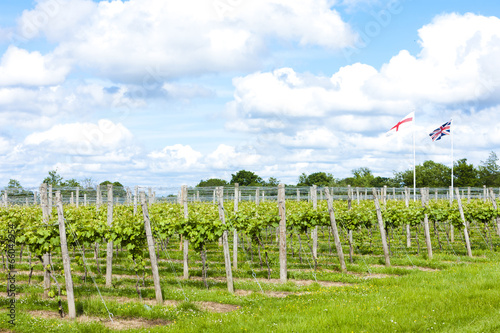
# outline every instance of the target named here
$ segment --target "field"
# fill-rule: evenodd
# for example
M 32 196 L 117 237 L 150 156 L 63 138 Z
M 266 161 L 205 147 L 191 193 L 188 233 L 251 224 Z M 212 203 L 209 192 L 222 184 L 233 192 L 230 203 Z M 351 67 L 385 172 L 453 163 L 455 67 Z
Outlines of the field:
M 17 226 L 15 253 L 16 287 L 15 325 L 9 324 L 8 308 L 11 300 L 6 293 L 8 269 L 3 272 L 0 318 L 0 332 L 108 332 L 117 330 L 135 332 L 380 332 L 390 331 L 401 332 L 500 332 L 500 238 L 496 231 L 497 210 L 488 202 L 476 199 L 464 204 L 464 215 L 467 220 L 467 234 L 470 238 L 472 257 L 468 255 L 457 209 L 445 200 L 428 201 L 424 209 L 419 201 L 405 206 L 405 201 L 381 200 L 381 211 L 387 236 L 390 264 L 386 263 L 373 200 L 348 200 L 334 201 L 335 212 L 347 270 L 343 273 L 335 245 L 326 202 L 318 200 L 317 204 L 287 200 L 287 283 L 280 283 L 279 239 L 277 231 L 280 222 L 277 202 L 240 202 L 238 208 L 229 200 L 224 201 L 226 224 L 220 223 L 217 204 L 192 202 L 188 206 L 189 218 L 183 218 L 185 204 L 149 203 L 149 214 L 155 240 L 163 304 L 157 306 L 141 208 L 124 205 L 114 207 L 112 226 L 107 226 L 106 207 L 64 205 L 77 317 L 76 321 L 69 318 L 55 208 L 46 225 L 39 206 L 1 208 L 0 215 L 3 225 L 11 221 Z M 238 231 L 238 267 L 232 269 L 234 293 L 228 291 L 223 250 L 218 238 L 224 230 L 230 230 L 229 245 L 233 257 L 233 229 Z M 52 253 L 50 269 L 53 277 L 48 297 L 44 297 L 44 270 L 40 258 L 48 249 Z M 106 242 L 109 238 L 115 240 L 111 286 L 106 287 Z M 183 254 L 181 236 L 189 241 L 189 279 L 183 278 Z M 432 260 L 426 246 L 423 219 L 425 213 L 429 219 Z M 411 232 L 411 244 L 407 244 L 407 223 Z M 317 227 L 317 248 L 311 232 Z M 60 309 L 67 315 L 61 319 Z M 61 297 L 55 282 L 61 287 Z M 349 230 L 353 231 L 350 243 Z

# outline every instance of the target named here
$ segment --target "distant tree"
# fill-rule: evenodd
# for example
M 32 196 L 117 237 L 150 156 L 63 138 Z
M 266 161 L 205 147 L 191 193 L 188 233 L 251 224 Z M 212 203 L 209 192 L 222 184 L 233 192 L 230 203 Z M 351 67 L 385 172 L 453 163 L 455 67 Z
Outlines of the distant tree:
M 444 165 L 443 164 L 428 160 L 421 165 L 416 165 L 416 187 L 447 187 L 451 185 L 451 168 Z M 413 170 L 411 169 L 403 172 L 395 173 L 394 180 L 402 186 L 413 186 Z
M 400 184 L 398 183 L 392 178 L 378 176 L 374 178 L 371 184 L 371 187 L 381 187 L 385 186 L 392 187 L 400 187 Z
M 22 187 L 19 181 L 14 179 L 10 179 L 8 183 L 7 188 L 12 189 L 17 189 L 21 190 L 22 188 Z
M 71 179 L 61 182 L 61 186 L 66 187 L 81 187 L 80 183 L 75 179 Z
M 126 195 L 126 191 L 124 187 L 121 183 L 117 181 L 113 182 L 107 180 L 100 183 L 100 189 L 102 193 L 106 193 L 107 189 L 107 185 L 113 185 L 113 196 L 118 197 L 125 197 Z
M 95 183 L 94 179 L 90 177 L 85 177 L 87 178 L 82 179 L 80 183 L 81 183 L 83 188 L 88 189 L 93 188 L 95 184 Z
M 264 186 L 277 187 L 279 185 L 279 181 L 278 179 L 274 177 L 270 177 L 267 182 L 265 182 Z
M 27 197 L 32 197 L 33 193 L 24 189 L 18 180 L 12 179 L 10 179 L 6 187 L 5 186 L 5 190 L 1 191 L 1 195 L 3 195 L 5 191 L 6 191 L 9 197 L 10 197 L 14 196 L 19 198 L 29 196 Z
M 369 187 L 374 186 L 373 183 L 375 178 L 372 173 L 370 169 L 366 167 L 362 167 L 357 169 L 352 170 L 353 175 L 352 180 L 352 184 L 349 184 L 356 187 Z
M 244 170 L 239 170 L 236 174 L 232 174 L 232 178 L 230 182 L 232 185 L 236 183 L 237 183 L 241 186 L 260 186 L 264 185 L 264 182 L 262 178 L 253 172 Z
M 309 175 L 304 174 L 303 172 L 299 177 L 299 181 L 297 185 L 298 186 L 310 186 L 314 185 L 321 186 L 333 186 L 336 182 L 336 181 L 332 174 L 323 172 L 317 172 Z
M 486 161 L 481 161 L 481 165 L 478 168 L 478 172 L 481 185 L 492 186 L 496 186 L 494 187 L 500 186 L 500 167 L 497 162 L 499 160 L 495 152 L 492 151 Z
M 63 177 L 61 176 L 57 173 L 57 169 L 56 169 L 48 172 L 49 176 L 45 178 L 42 182 L 43 183 L 45 183 L 54 187 L 58 186 L 62 186 L 61 185 L 63 181 Z
M 466 158 L 458 160 L 454 164 L 454 186 L 461 187 L 465 187 L 469 186 L 474 187 L 479 186 L 479 178 L 478 171 L 472 164 L 468 164 Z
M 201 180 L 200 183 L 195 187 L 209 187 L 224 186 L 228 185 L 228 182 L 226 180 L 215 178 L 211 178 L 206 180 Z

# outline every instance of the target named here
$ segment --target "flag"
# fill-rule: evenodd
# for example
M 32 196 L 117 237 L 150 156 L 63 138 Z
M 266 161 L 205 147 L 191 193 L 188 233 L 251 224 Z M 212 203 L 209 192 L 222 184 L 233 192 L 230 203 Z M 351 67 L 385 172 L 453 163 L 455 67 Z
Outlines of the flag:
M 433 141 L 435 141 L 440 140 L 442 136 L 446 135 L 450 135 L 451 131 L 451 120 L 448 122 L 447 122 L 438 128 L 436 129 L 431 133 L 429 135 Z
M 406 126 L 405 124 L 413 122 L 415 118 L 414 116 L 414 112 L 412 112 L 407 115 L 400 121 L 390 129 L 387 133 L 387 134 L 391 134 L 396 133 L 399 131 L 401 126 L 404 125 L 403 127 L 407 127 Z

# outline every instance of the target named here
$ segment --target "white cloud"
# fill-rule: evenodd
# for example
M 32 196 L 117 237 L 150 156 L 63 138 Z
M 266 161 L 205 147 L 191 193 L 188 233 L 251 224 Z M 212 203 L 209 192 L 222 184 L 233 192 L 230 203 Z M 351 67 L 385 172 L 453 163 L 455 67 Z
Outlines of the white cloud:
M 133 137 L 129 130 L 121 124 L 116 124 L 108 120 L 102 119 L 97 124 L 89 123 L 74 123 L 70 124 L 56 125 L 44 132 L 36 132 L 27 136 L 24 141 L 24 145 L 29 146 L 35 146 L 39 149 L 49 152 L 72 155 L 81 155 L 88 156 L 97 155 L 104 156 L 104 158 L 115 155 L 117 150 L 124 148 L 131 144 Z M 112 159 L 116 160 L 116 157 Z
M 220 144 L 215 151 L 207 155 L 205 160 L 209 168 L 224 169 L 231 169 L 241 167 L 245 168 L 252 167 L 259 166 L 266 162 L 263 156 L 260 156 L 251 151 L 241 151 L 233 146 L 226 145 L 224 144 Z
M 198 97 L 209 97 L 214 96 L 214 92 L 206 87 L 201 86 L 197 84 L 178 84 L 166 83 L 162 85 L 162 89 L 166 92 L 169 97 L 183 99 L 190 99 Z
M 148 154 L 151 161 L 151 167 L 154 172 L 160 172 L 173 171 L 178 172 L 185 171 L 189 169 L 194 169 L 196 170 L 202 168 L 199 162 L 203 155 L 188 145 L 176 144 L 177 145 L 167 146 L 160 151 L 154 151 Z
M 39 86 L 54 85 L 64 81 L 70 69 L 69 66 L 63 65 L 60 60 L 55 61 L 52 55 L 43 55 L 36 51 L 30 52 L 11 45 L 3 55 L 0 61 L 0 86 L 24 85 L 29 86 Z
M 89 20 L 89 16 L 96 10 L 97 4 L 89 0 L 38 0 L 34 9 L 24 11 L 18 21 L 18 25 L 17 34 L 24 39 L 31 39 L 37 37 L 42 33 L 51 41 L 59 41 L 70 37 L 79 32 L 79 27 L 85 24 Z
M 152 63 L 160 70 L 154 76 L 162 80 L 187 74 L 195 74 L 254 68 L 265 53 L 268 38 L 276 38 L 305 45 L 317 45 L 329 48 L 340 48 L 352 45 L 357 37 L 326 0 L 260 0 L 249 2 L 227 2 L 222 8 L 219 1 L 192 0 L 188 1 L 160 0 L 101 1 L 97 4 L 82 0 L 40 0 L 33 10 L 25 12 L 19 22 L 19 29 L 31 27 L 33 38 L 42 32 L 52 41 L 60 43 L 55 52 L 59 57 L 76 60 L 81 66 L 97 69 L 101 75 L 139 82 L 149 79 Z M 42 18 L 43 23 L 35 24 L 38 18 Z M 48 11 L 46 7 L 55 2 Z
M 265 73 L 256 73 L 234 80 L 235 90 L 235 101 L 228 107 L 243 116 L 251 115 L 275 115 L 280 117 L 297 116 L 322 117 L 343 112 L 382 110 L 386 113 L 393 113 L 430 102 L 441 104 L 460 103 L 491 98 L 500 87 L 500 19 L 493 17 L 486 17 L 469 14 L 463 15 L 450 14 L 437 17 L 433 22 L 418 31 L 421 38 L 422 51 L 417 57 L 404 50 L 394 57 L 378 71 L 373 67 L 359 63 L 341 68 L 329 78 L 330 86 L 320 85 L 305 79 L 311 75 L 296 73 L 293 69 L 285 68 Z M 324 81 L 324 76 L 316 79 Z

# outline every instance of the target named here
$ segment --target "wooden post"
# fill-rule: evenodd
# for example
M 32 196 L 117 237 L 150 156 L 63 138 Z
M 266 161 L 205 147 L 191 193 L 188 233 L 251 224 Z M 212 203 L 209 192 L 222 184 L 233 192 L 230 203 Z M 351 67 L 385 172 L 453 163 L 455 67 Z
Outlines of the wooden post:
M 100 185 L 97 185 L 96 188 L 96 209 L 98 210 L 100 208 L 101 202 L 101 194 Z
M 377 217 L 379 228 L 381 235 L 382 244 L 384 253 L 385 261 L 386 266 L 390 267 L 390 258 L 387 243 L 384 225 L 384 224 L 378 199 L 376 187 L 372 189 L 375 204 Z
M 383 202 L 384 206 L 386 205 L 387 201 L 387 185 L 384 185 L 383 188 Z
M 315 226 L 311 233 L 312 239 L 312 254 L 315 259 L 319 258 L 318 257 L 317 255 L 318 241 L 318 226 Z M 311 197 L 313 206 L 313 210 L 317 211 L 317 187 L 318 186 L 314 185 L 311 188 Z
M 232 275 L 230 255 L 229 249 L 228 238 L 228 232 L 226 229 L 223 233 L 222 238 L 224 258 L 226 272 L 227 286 L 230 293 L 234 292 L 233 280 Z M 224 225 L 226 224 L 225 219 L 225 214 L 223 204 L 223 187 L 221 186 L 216 188 L 218 201 L 219 218 Z
M 60 191 L 56 191 L 55 195 L 56 197 L 56 206 L 58 214 L 59 231 L 60 235 L 61 254 L 62 258 L 65 278 L 67 298 L 68 308 L 68 315 L 70 319 L 75 319 L 76 315 L 75 302 L 73 288 L 73 284 L 71 272 L 70 259 L 68 251 L 65 227 L 65 223 L 62 200 Z
M 483 185 L 483 201 L 486 202 L 487 200 L 487 190 L 486 185 Z
M 84 193 L 84 206 L 87 206 L 87 195 L 88 194 Z
M 187 239 L 183 239 L 183 278 L 185 279 L 189 279 L 188 258 L 188 251 L 189 243 Z M 188 219 L 188 190 L 187 185 L 183 185 L 181 191 L 182 200 L 184 209 L 184 218 Z
M 40 195 L 42 212 L 42 216 L 44 224 L 48 224 L 49 220 L 48 205 L 47 188 L 47 184 L 43 183 L 40 187 Z M 48 294 L 51 286 L 49 270 L 47 269 L 50 265 L 50 259 L 48 253 L 44 253 L 42 261 L 43 261 L 44 271 L 44 298 L 48 298 Z
M 411 232 L 410 225 L 408 224 L 406 224 L 406 245 L 408 248 L 411 247 Z M 409 203 L 410 195 L 409 190 L 407 186 L 404 187 L 405 199 L 405 204 L 406 208 L 409 208 Z
M 151 204 L 153 203 L 153 201 L 152 188 L 150 187 L 148 187 L 148 203 Z
M 428 257 L 429 260 L 432 260 L 433 256 L 432 249 L 429 226 L 428 215 L 426 212 L 424 215 L 424 228 L 425 240 L 427 249 Z M 420 189 L 421 195 L 422 207 L 426 208 L 425 207 L 426 202 L 426 198 L 425 189 L 423 188 Z
M 113 248 L 113 241 L 111 240 L 107 242 L 106 273 L 106 287 L 110 288 L 112 285 L 112 270 Z M 113 217 L 113 185 L 108 183 L 107 188 L 107 203 L 108 201 L 107 210 L 107 225 L 110 226 L 112 225 Z
M 131 191 L 129 187 L 127 187 L 126 190 L 126 203 L 127 205 L 131 205 L 132 203 L 132 195 Z
M 238 268 L 238 234 L 236 228 L 233 232 L 233 269 L 237 270 Z M 235 182 L 234 187 L 235 185 L 234 194 L 234 213 L 238 212 L 239 198 L 239 184 Z
M 300 201 L 300 190 L 298 187 L 296 191 L 297 192 L 296 197 L 296 201 Z
M 134 191 L 133 206 L 134 204 L 133 211 L 133 215 L 135 216 L 137 213 L 138 197 L 138 186 L 136 186 L 134 187 Z
M 256 191 L 255 200 L 256 205 L 258 205 L 261 203 L 259 202 L 260 198 L 259 190 L 257 187 Z
M 75 199 L 77 209 L 79 206 L 79 187 L 77 187 L 76 190 L 76 197 Z
M 48 211 L 47 211 L 49 219 L 52 215 L 53 200 L 52 189 L 52 185 L 49 185 L 48 203 Z
M 494 206 L 495 211 L 497 211 L 497 205 L 495 195 L 492 188 L 489 189 L 490 197 L 490 198 L 492 202 L 493 208 Z M 497 235 L 500 236 L 500 218 L 499 216 L 495 216 L 497 227 Z
M 358 206 L 360 204 L 360 200 L 359 187 L 356 187 L 356 196 Z
M 394 186 L 393 189 L 393 200 L 396 200 L 396 191 Z
M 158 305 L 162 305 L 163 301 L 159 274 L 156 254 L 155 250 L 155 246 L 152 234 L 148 210 L 148 206 L 146 200 L 145 192 L 141 191 L 141 202 L 143 213 L 145 231 L 147 240 L 153 277 L 156 297 L 156 301 Z
M 349 258 L 351 265 L 353 262 L 353 257 L 354 253 L 353 244 L 353 231 L 350 229 L 348 229 L 348 233 L 349 251 Z M 352 207 L 352 190 L 350 185 L 348 185 L 348 190 L 347 188 L 348 194 L 348 210 L 350 211 Z
M 347 272 L 347 270 L 343 253 L 343 251 L 338 232 L 333 206 L 333 199 L 329 192 L 328 188 L 325 188 L 325 193 L 327 201 L 328 209 L 330 218 L 330 222 L 337 252 L 342 272 Z
M 73 205 L 74 203 L 74 192 L 71 192 L 70 200 L 70 204 Z
M 456 192 L 459 209 L 460 215 L 464 225 L 464 236 L 466 244 L 468 256 L 471 257 L 472 257 L 472 255 L 469 237 L 468 232 L 468 224 L 465 219 L 464 215 L 461 201 L 458 188 L 455 188 Z
M 285 191 L 285 184 L 278 184 L 278 204 L 280 220 L 279 227 L 279 251 L 280 273 L 280 283 L 287 283 L 287 259 L 286 236 L 286 214 Z

